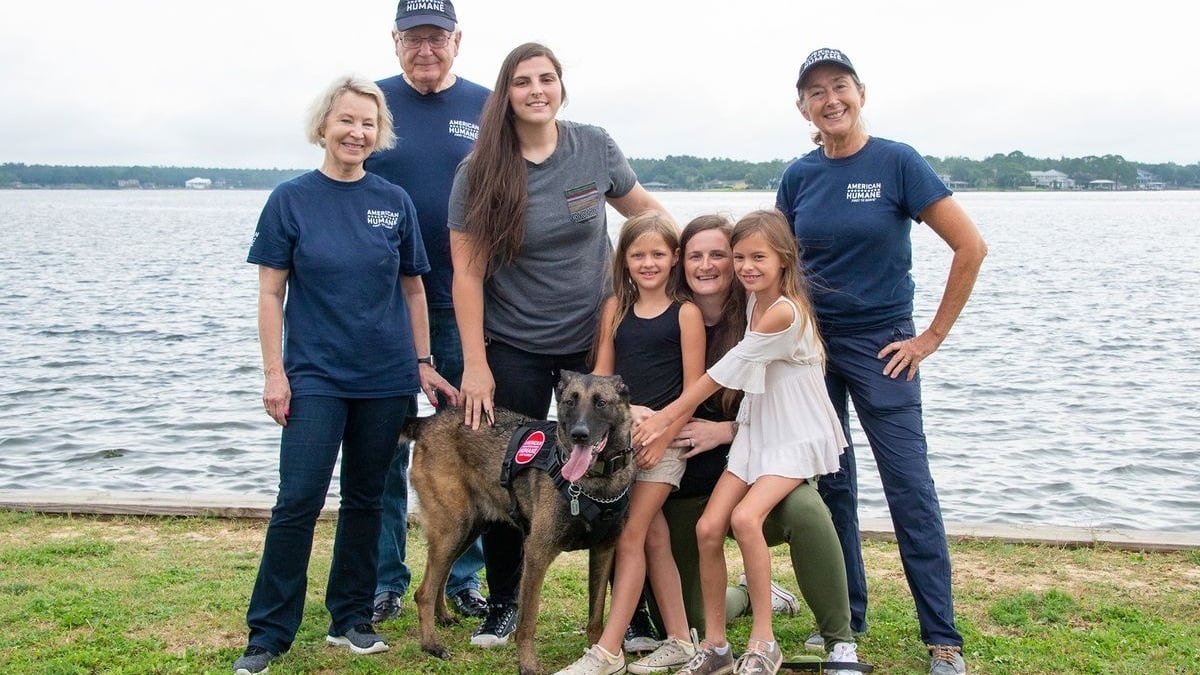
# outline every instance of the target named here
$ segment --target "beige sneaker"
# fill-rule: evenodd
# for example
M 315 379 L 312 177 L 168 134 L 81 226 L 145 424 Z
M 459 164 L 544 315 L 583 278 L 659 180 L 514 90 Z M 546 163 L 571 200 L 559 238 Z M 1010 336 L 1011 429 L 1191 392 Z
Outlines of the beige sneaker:
M 718 654 L 710 643 L 704 642 L 695 648 L 695 655 L 675 675 L 727 675 L 733 671 L 734 664 L 732 650 L 728 650 L 724 655 Z
M 581 658 L 567 667 L 557 672 L 556 675 L 615 675 L 626 672 L 624 656 L 611 654 L 598 644 L 587 649 Z
M 657 649 L 650 654 L 628 665 L 628 672 L 637 675 L 668 672 L 670 669 L 687 664 L 696 655 L 696 649 L 691 642 L 668 636 Z
M 779 671 L 782 661 L 782 654 L 776 641 L 769 650 L 766 643 L 760 640 L 751 640 L 747 646 L 747 650 L 737 661 L 734 665 L 733 674 L 738 675 L 773 675 Z

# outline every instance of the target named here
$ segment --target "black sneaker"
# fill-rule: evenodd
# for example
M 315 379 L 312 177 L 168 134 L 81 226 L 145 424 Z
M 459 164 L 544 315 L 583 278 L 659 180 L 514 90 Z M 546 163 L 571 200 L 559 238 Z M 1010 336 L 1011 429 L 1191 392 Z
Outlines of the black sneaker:
M 451 597 L 452 603 L 456 612 L 463 616 L 477 618 L 482 618 L 486 616 L 488 611 L 488 604 L 478 590 L 473 588 L 467 588 L 455 594 Z
M 623 643 L 624 652 L 642 654 L 652 652 L 660 646 L 661 640 L 649 614 L 647 605 L 643 602 L 637 607 L 625 632 Z
M 327 643 L 347 647 L 356 654 L 372 654 L 386 651 L 390 648 L 384 637 L 376 633 L 371 624 L 362 623 L 339 635 L 327 634 L 326 639 Z
M 513 603 L 489 604 L 487 614 L 479 628 L 473 633 L 470 644 L 481 647 L 492 647 L 506 644 L 510 636 L 515 630 L 516 625 L 517 605 Z
M 268 672 L 268 664 L 279 656 L 259 646 L 249 645 L 241 656 L 233 664 L 234 675 L 256 675 Z
M 402 596 L 398 593 L 390 591 L 385 591 L 378 594 L 375 599 L 372 617 L 372 623 L 379 623 L 386 620 L 393 619 L 401 615 L 402 607 Z

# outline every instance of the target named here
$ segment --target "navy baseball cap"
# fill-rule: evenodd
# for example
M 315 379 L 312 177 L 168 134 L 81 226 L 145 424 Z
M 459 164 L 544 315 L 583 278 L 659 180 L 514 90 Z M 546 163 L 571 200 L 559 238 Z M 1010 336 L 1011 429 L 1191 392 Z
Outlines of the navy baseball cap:
M 395 25 L 397 31 L 403 31 L 424 25 L 432 25 L 447 31 L 455 31 L 457 20 L 455 10 L 450 0 L 400 0 L 397 10 Z
M 810 53 L 801 66 L 796 84 L 797 89 L 802 88 L 803 82 L 812 69 L 819 65 L 826 64 L 838 65 L 847 70 L 857 78 L 857 74 L 849 58 L 840 50 L 829 48 L 820 48 Z

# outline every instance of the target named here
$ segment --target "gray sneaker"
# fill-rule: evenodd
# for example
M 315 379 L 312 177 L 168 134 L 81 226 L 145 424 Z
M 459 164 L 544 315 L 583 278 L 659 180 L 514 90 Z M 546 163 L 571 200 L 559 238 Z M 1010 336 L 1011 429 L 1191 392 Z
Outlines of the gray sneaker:
M 785 616 L 794 616 L 797 611 L 798 605 L 796 596 L 772 580 L 771 585 L 771 601 L 772 613 Z M 740 574 L 738 582 L 739 586 L 747 587 L 746 577 L 745 574 Z M 823 652 L 823 643 L 821 652 Z
M 383 591 L 376 596 L 374 602 L 372 618 L 372 623 L 378 623 L 399 617 L 402 610 L 402 598 L 401 594 L 391 591 Z
M 327 634 L 326 639 L 327 643 L 347 647 L 356 654 L 370 654 L 388 651 L 390 647 L 383 636 L 376 633 L 371 625 L 364 623 L 349 629 L 341 635 Z
M 257 675 L 268 672 L 268 664 L 279 656 L 257 645 L 249 645 L 241 656 L 233 664 L 233 672 L 237 675 Z
M 926 645 L 931 654 L 930 669 L 930 675 L 961 675 L 967 673 L 967 668 L 961 653 L 961 647 L 948 645 Z
M 782 654 L 776 641 L 769 650 L 766 643 L 760 640 L 752 640 L 746 650 L 734 665 L 733 671 L 735 675 L 774 675 L 779 671 L 782 661 Z
M 733 672 L 734 664 L 732 650 L 727 650 L 724 655 L 718 654 L 710 643 L 704 642 L 696 650 L 694 656 L 675 675 L 727 675 Z

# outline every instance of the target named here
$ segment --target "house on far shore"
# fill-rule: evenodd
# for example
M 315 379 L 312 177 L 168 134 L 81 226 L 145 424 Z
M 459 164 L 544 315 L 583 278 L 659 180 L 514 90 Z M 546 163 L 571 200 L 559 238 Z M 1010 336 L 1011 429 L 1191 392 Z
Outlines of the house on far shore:
M 1088 189 L 1093 190 L 1106 190 L 1110 191 L 1120 189 L 1120 186 L 1115 181 L 1106 179 L 1096 179 L 1098 180 L 1093 180 L 1088 183 Z
M 1027 171 L 1035 187 L 1039 188 L 1057 190 L 1071 190 L 1076 189 L 1075 181 L 1065 173 L 1057 170 L 1052 169 L 1047 171 Z
M 1139 168 L 1136 176 L 1137 188 L 1141 190 L 1161 190 L 1165 189 L 1165 184 L 1158 176 L 1154 174 Z
M 667 183 L 656 181 L 651 181 L 643 184 L 644 188 L 649 191 L 662 191 L 669 190 L 671 186 Z
M 199 177 L 195 177 L 185 181 L 185 187 L 189 189 L 209 189 L 212 185 L 212 180 L 210 179 Z
M 970 187 L 969 181 L 955 180 L 948 174 L 939 174 L 939 177 L 948 188 L 953 191 L 966 189 Z

